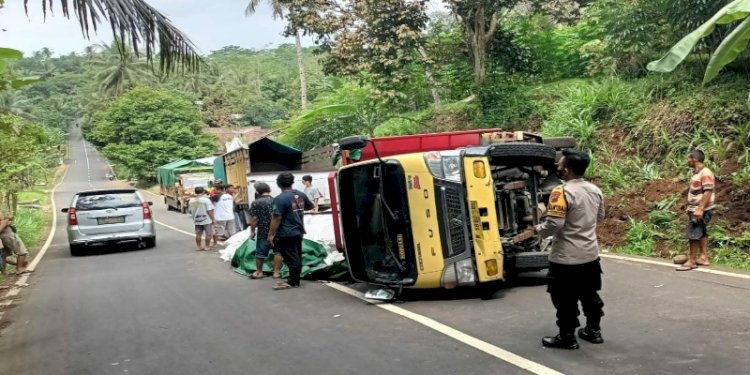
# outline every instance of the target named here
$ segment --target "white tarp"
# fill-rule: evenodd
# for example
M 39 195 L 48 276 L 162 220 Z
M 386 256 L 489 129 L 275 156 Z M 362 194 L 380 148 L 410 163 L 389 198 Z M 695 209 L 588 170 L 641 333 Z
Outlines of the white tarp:
M 246 146 L 245 145 L 239 137 L 234 137 L 229 141 L 225 143 L 226 151 L 228 153 L 238 149 L 244 148 Z
M 225 247 L 219 250 L 220 258 L 226 262 L 230 262 L 234 256 L 235 252 L 249 239 L 250 235 L 250 227 L 244 230 L 237 233 L 225 241 Z
M 344 256 L 336 248 L 335 238 L 333 226 L 333 216 L 330 210 L 317 214 L 308 214 L 304 215 L 304 220 L 306 232 L 305 239 L 316 242 L 324 246 L 328 254 L 324 262 L 329 266 L 333 264 L 344 260 Z M 249 239 L 250 235 L 250 230 L 249 228 L 236 234 L 225 241 L 225 248 L 219 250 L 220 257 L 223 261 L 228 262 L 232 260 L 237 249 Z

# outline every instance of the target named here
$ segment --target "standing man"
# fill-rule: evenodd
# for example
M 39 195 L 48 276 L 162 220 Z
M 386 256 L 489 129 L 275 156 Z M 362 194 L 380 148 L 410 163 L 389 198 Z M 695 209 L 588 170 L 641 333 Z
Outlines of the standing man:
M 313 203 L 313 208 L 310 213 L 317 213 L 319 209 L 319 199 L 323 197 L 323 195 L 317 187 L 313 186 L 312 181 L 313 179 L 311 175 L 306 175 L 302 177 L 302 181 L 304 186 L 304 192 L 307 196 L 309 200 Z
M 550 197 L 547 217 L 543 223 L 528 231 L 540 234 L 542 238 L 554 237 L 549 258 L 548 290 L 553 304 L 557 311 L 558 335 L 543 338 L 542 342 L 545 347 L 569 349 L 578 349 L 579 345 L 575 336 L 575 329 L 580 326 L 578 303 L 580 301 L 587 320 L 586 328 L 579 329 L 578 334 L 580 338 L 595 344 L 603 343 L 600 326 L 604 303 L 598 294 L 602 284 L 598 242 L 596 232 L 597 222 L 603 219 L 605 214 L 602 191 L 597 187 L 582 178 L 591 161 L 587 153 L 576 150 L 565 150 L 558 164 L 558 175 L 566 182 L 561 186 L 555 188 Z M 524 238 L 530 233 L 523 233 L 514 239 L 514 243 Z
M 250 209 L 250 218 L 251 238 L 256 239 L 256 272 L 250 276 L 253 279 L 259 279 L 263 278 L 263 265 L 271 249 L 271 245 L 268 241 L 272 217 L 273 198 L 271 195 L 271 189 L 269 185 L 263 182 L 256 182 L 254 186 L 256 192 L 258 196 L 252 203 Z M 274 263 L 273 276 L 276 280 L 280 278 L 280 271 L 283 259 L 281 255 L 277 253 L 274 256 Z
M 274 286 L 274 290 L 283 290 L 300 287 L 302 240 L 305 233 L 303 217 L 305 211 L 313 209 L 313 204 L 304 193 L 293 189 L 294 177 L 290 172 L 283 172 L 277 178 L 277 185 L 283 191 L 273 200 L 271 225 L 268 236 L 268 241 L 275 250 L 280 253 L 289 270 L 289 276 L 287 282 L 279 282 Z
M 712 171 L 704 165 L 705 155 L 701 150 L 693 150 L 688 155 L 688 165 L 692 168 L 693 172 L 690 183 L 687 199 L 688 224 L 687 235 L 689 242 L 689 253 L 687 262 L 675 270 L 679 271 L 688 271 L 701 266 L 709 266 L 708 241 L 708 225 L 712 217 L 715 204 L 715 177 Z
M 233 189 L 232 184 L 224 187 L 217 194 L 215 206 L 215 214 L 216 222 L 214 226 L 216 238 L 223 236 L 228 239 L 236 233 L 234 210 L 234 198 L 231 193 Z
M 196 236 L 195 239 L 197 251 L 206 251 L 210 246 L 213 233 L 212 225 L 214 221 L 214 208 L 213 204 L 208 197 L 206 197 L 204 188 L 199 186 L 195 188 L 196 197 L 190 199 L 188 204 L 189 210 L 194 222 Z M 205 233 L 205 248 L 201 244 L 201 239 Z

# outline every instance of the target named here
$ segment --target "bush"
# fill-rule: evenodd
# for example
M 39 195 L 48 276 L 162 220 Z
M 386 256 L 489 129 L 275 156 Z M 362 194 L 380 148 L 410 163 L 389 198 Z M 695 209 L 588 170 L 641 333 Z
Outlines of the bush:
M 652 224 L 645 222 L 630 219 L 630 227 L 627 232 L 626 237 L 627 244 L 617 249 L 618 252 L 642 256 L 650 256 L 654 255 L 655 251 L 656 240 L 657 234 Z
M 44 212 L 38 209 L 34 209 L 21 207 L 16 212 L 14 218 L 14 223 L 18 230 L 18 234 L 26 246 L 30 249 L 36 246 L 47 226 L 47 217 Z
M 506 130 L 530 130 L 529 124 L 533 118 L 533 114 L 537 112 L 523 84 L 523 79 L 511 77 L 499 72 L 489 73 L 483 86 L 477 89 L 477 97 L 480 109 L 480 116 L 474 121 L 478 127 L 493 128 L 497 127 Z

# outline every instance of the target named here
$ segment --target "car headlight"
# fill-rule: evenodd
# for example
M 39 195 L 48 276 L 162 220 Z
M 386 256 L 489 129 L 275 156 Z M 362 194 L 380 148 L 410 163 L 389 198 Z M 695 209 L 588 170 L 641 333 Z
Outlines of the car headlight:
M 439 178 L 460 181 L 462 168 L 461 166 L 460 151 L 444 151 L 442 152 L 431 152 L 425 153 L 425 160 L 428 167 L 433 176 Z

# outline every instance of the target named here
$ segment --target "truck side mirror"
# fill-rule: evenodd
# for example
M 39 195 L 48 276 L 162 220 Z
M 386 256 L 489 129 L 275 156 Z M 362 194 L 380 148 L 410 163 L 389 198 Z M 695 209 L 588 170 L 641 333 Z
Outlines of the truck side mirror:
M 339 141 L 339 146 L 341 150 L 352 151 L 352 150 L 361 149 L 365 147 L 370 140 L 360 136 L 350 136 L 344 138 Z

